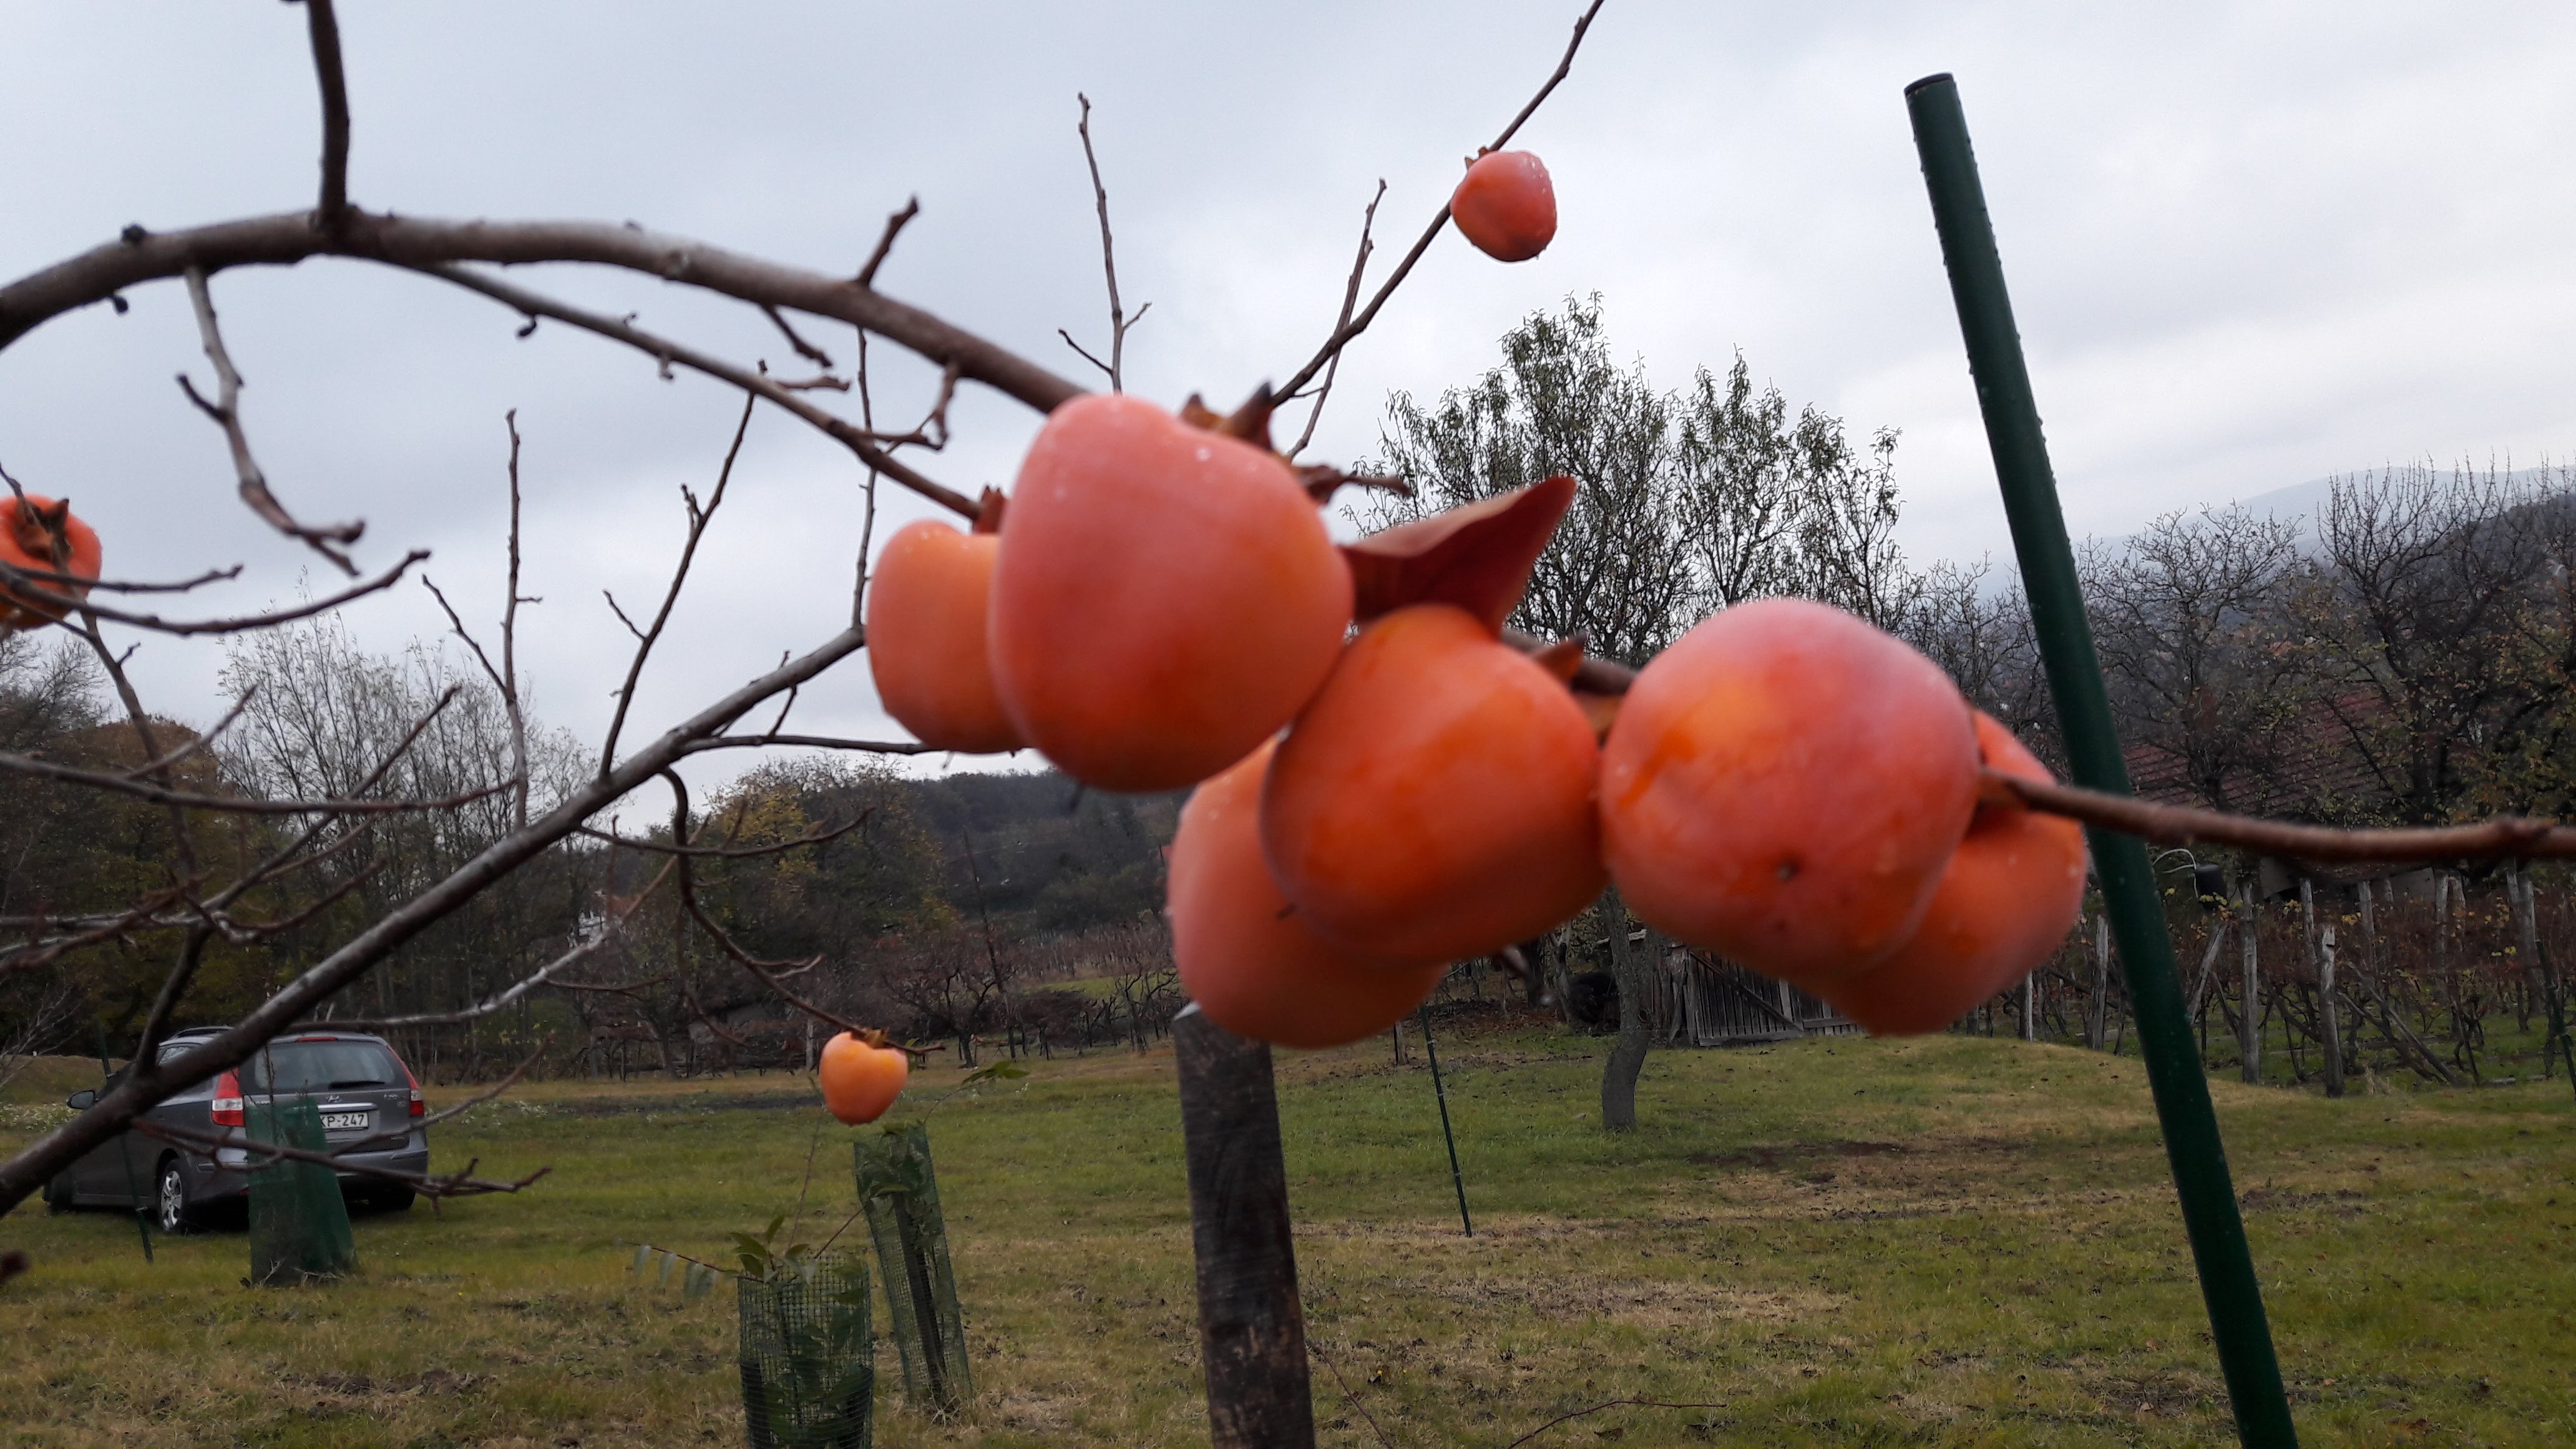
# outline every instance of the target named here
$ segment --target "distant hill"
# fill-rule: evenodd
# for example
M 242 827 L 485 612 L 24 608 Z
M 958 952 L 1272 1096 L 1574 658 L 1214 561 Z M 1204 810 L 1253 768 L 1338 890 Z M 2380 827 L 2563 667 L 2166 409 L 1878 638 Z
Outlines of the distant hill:
M 973 919 L 980 908 L 991 913 L 997 927 L 1019 934 L 1077 931 L 1158 912 L 1163 904 L 1162 851 L 1172 838 L 1184 792 L 1135 796 L 1092 791 L 1051 770 L 1038 773 L 961 773 L 906 783 L 910 804 L 947 861 L 943 895 L 965 918 Z

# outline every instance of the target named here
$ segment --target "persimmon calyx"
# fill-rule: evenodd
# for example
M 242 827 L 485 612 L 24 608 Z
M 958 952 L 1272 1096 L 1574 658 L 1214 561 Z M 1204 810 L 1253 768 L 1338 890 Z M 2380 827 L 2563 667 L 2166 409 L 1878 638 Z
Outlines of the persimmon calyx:
M 1270 420 L 1278 402 L 1265 381 L 1231 414 L 1219 415 L 1207 406 L 1200 394 L 1193 392 L 1175 415 L 1185 424 L 1204 431 L 1214 432 L 1246 442 L 1276 455 L 1269 431 Z
M 1355 618 L 1364 621 L 1413 603 L 1440 602 L 1463 608 L 1498 634 L 1526 590 L 1531 572 L 1575 495 L 1577 486 L 1570 476 L 1558 475 L 1516 490 L 1396 526 L 1342 546 L 1355 586 Z
M 977 514 L 973 520 L 970 532 L 984 535 L 999 534 L 1007 506 L 1007 496 L 999 489 L 987 486 L 981 492 Z
M 1328 503 L 1340 487 L 1351 486 L 1393 493 L 1405 497 L 1413 496 L 1409 480 L 1400 475 L 1366 475 L 1350 474 L 1333 465 L 1299 465 L 1296 470 L 1301 484 L 1319 508 Z

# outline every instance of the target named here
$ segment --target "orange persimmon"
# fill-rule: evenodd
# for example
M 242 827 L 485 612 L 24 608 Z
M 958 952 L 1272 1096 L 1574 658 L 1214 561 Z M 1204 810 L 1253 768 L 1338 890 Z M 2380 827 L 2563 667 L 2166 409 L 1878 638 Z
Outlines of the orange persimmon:
M 1647 923 L 1686 943 L 1802 986 L 1856 975 L 1889 956 L 1915 931 L 1976 806 L 1978 753 L 1971 709 L 1940 668 L 1901 641 L 1838 609 L 1800 599 L 1770 599 L 1733 607 L 1702 622 L 1640 672 L 1604 742 L 1601 802 L 1606 865 L 1630 908 Z
M 875 1046 L 846 1030 L 831 1038 L 821 1050 L 818 1070 L 819 1084 L 828 1112 L 844 1123 L 856 1125 L 872 1122 L 884 1114 L 902 1090 L 908 1075 L 908 1056 L 898 1046 Z
M 69 504 L 38 495 L 0 495 L 0 564 L 38 573 L 61 573 L 95 581 L 102 568 L 102 548 L 94 529 L 69 511 Z M 14 588 L 0 586 L 0 629 L 32 627 L 62 618 L 72 603 L 86 596 L 87 588 L 28 581 Z M 54 550 L 58 527 L 69 556 L 58 565 Z
M 969 753 L 995 753 L 1021 749 L 1023 742 L 1000 703 L 988 658 L 987 617 L 998 539 L 990 532 L 965 533 L 939 521 L 924 519 L 898 530 L 887 542 L 869 582 L 865 614 L 869 660 L 879 696 L 889 714 L 927 746 Z
M 1090 395 L 1052 412 L 1022 464 L 1002 530 L 990 604 L 991 662 L 1002 705 L 1023 739 L 1072 777 L 1100 789 L 1152 792 L 1192 784 L 1239 760 L 1288 721 L 1331 671 L 1352 616 L 1352 581 L 1309 495 L 1279 456 L 1231 436 L 1191 427 L 1153 404 L 1121 395 Z
M 1258 826 L 1264 779 L 1274 764 L 1275 742 L 1264 742 L 1252 755 L 1198 786 L 1181 812 L 1167 871 L 1167 908 L 1177 969 L 1185 992 L 1210 1018 L 1236 1034 L 1285 1046 L 1313 1049 L 1345 1044 L 1385 1030 L 1424 1000 L 1445 974 L 1448 959 L 1392 959 L 1334 944 L 1312 930 L 1306 917 L 1282 896 L 1264 861 Z
M 1600 755 L 1592 727 L 1562 681 L 1527 656 L 1499 642 L 1492 628 L 1457 606 L 1433 603 L 1400 608 L 1367 625 L 1281 744 L 1263 795 L 1261 837 L 1274 878 L 1318 933 L 1349 946 L 1410 958 L 1453 960 L 1485 955 L 1554 928 L 1595 898 L 1603 885 L 1595 795 Z
M 2047 959 L 2065 939 L 2082 907 L 2086 857 L 2082 828 L 2072 820 L 2029 810 L 2013 802 L 1988 800 L 1978 804 L 1965 836 L 1951 856 L 1921 924 L 1895 953 L 1863 974 L 1824 984 L 1823 998 L 1879 1036 L 1941 1031 L 1979 1003 L 1996 996 Z M 1998 722 L 1978 711 L 1975 723 L 1982 760 L 1994 771 L 2039 783 L 2053 783 L 2049 771 Z
M 1556 205 L 1549 173 L 1536 155 L 1527 151 L 1487 152 L 1471 162 L 1450 203 L 1452 217 L 1467 240 L 1489 255 L 1504 262 L 1521 262 L 1539 255 L 1552 240 L 1557 224 Z

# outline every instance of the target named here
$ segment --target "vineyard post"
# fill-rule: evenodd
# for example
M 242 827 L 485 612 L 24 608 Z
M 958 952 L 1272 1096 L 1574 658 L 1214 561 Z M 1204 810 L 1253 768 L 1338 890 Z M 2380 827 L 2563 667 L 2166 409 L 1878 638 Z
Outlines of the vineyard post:
M 2120 795 L 2132 793 L 2090 634 L 2073 558 L 1955 81 L 1946 73 L 1910 83 L 1905 94 L 1940 242 L 2044 664 L 2077 784 Z M 2251 1449 L 2294 1449 L 2296 1437 L 2217 1123 L 2183 1003 L 2150 861 L 2137 838 L 2088 827 L 2095 868 L 2128 976 L 2144 1057 L 2240 1440 Z
M 1172 1020 L 1190 1197 L 1201 1347 L 1213 1449 L 1312 1449 L 1315 1444 L 1306 1343 L 1295 1263 L 1270 1047 L 1226 1031 L 1192 1004 Z

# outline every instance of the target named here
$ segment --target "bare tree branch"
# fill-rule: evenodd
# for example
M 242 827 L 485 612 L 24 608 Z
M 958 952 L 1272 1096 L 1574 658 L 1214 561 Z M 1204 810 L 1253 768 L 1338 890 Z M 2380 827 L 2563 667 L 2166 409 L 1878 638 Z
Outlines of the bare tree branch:
M 236 468 L 240 495 L 252 510 L 279 532 L 302 541 L 354 578 L 359 570 L 339 546 L 354 544 L 364 531 L 362 521 L 312 528 L 297 522 L 275 498 L 250 449 L 248 438 L 239 416 L 239 397 L 242 381 L 222 340 L 204 269 L 190 265 L 184 275 L 206 353 L 217 375 L 217 400 L 209 402 L 197 392 L 184 373 L 177 379 L 187 397 L 224 431 Z
M 208 620 L 168 620 L 156 615 L 127 612 L 87 600 L 78 601 L 82 611 L 101 619 L 140 629 L 183 637 L 250 632 L 325 613 L 358 598 L 384 590 L 399 580 L 411 567 L 432 557 L 428 550 L 412 550 L 385 573 L 318 600 L 310 600 L 294 608 L 254 615 Z M 0 563 L 0 582 L 14 581 L 22 572 Z
M 1450 207 L 1445 199 L 1434 218 L 1359 315 L 1336 327 L 1320 350 L 1278 390 L 1282 396 L 1293 395 L 1309 383 L 1352 340 L 1367 330 L 1379 311 L 1451 219 Z M 1485 151 L 1502 150 L 1570 72 L 1571 64 L 1604 0 L 1593 0 L 1577 22 L 1558 67 Z
M 323 137 L 320 166 L 321 174 L 316 224 L 328 233 L 343 231 L 349 210 L 346 179 L 350 142 L 350 113 L 339 36 L 331 0 L 303 0 L 307 7 L 311 42 L 323 111 Z
M 551 1172 L 548 1166 L 513 1182 L 499 1182 L 470 1176 L 480 1159 L 470 1160 L 465 1168 L 454 1174 L 415 1173 L 366 1162 L 342 1159 L 329 1152 L 315 1151 L 233 1135 L 203 1131 L 162 1121 L 138 1120 L 131 1125 L 134 1131 L 202 1157 L 211 1157 L 217 1149 L 236 1148 L 269 1162 L 282 1161 L 308 1162 L 343 1172 L 407 1186 L 423 1196 L 438 1198 L 518 1192 Z
M 1107 375 L 1112 392 L 1123 391 L 1123 345 L 1126 332 L 1149 312 L 1151 302 L 1140 305 L 1133 319 L 1123 313 L 1114 260 L 1114 246 L 1107 197 L 1089 127 L 1091 104 L 1085 94 L 1077 93 L 1082 113 L 1077 127 L 1094 190 L 1100 227 L 1112 333 L 1109 361 L 1102 363 L 1060 328 L 1059 333 L 1070 346 Z
M 742 748 L 790 747 L 817 748 L 892 755 L 915 755 L 944 752 L 935 747 L 911 741 L 873 741 L 824 736 L 769 733 L 750 736 L 722 736 L 693 742 L 683 749 L 684 756 L 718 750 Z
M 2055 814 L 2165 845 L 2208 843 L 2236 846 L 2265 854 L 2316 862 L 2576 859 L 2576 828 L 2545 820 L 2505 817 L 2470 825 L 2384 829 L 2342 829 L 2265 820 L 2188 807 L 2161 804 L 2069 786 L 2028 781 L 1988 769 L 1982 772 L 1982 787 L 1989 799 L 2005 798 L 2042 813 Z
M 417 269 L 503 302 L 529 316 L 547 316 L 627 344 L 656 357 L 666 367 L 675 363 L 712 376 L 771 402 L 844 444 L 865 464 L 952 511 L 971 517 L 975 508 L 965 496 L 935 482 L 885 452 L 877 435 L 854 427 L 815 406 L 777 382 L 642 331 L 626 321 L 584 311 L 460 267 L 434 266 Z
M 1346 289 L 1346 294 L 1335 328 L 1335 335 L 1341 335 L 1349 326 L 1362 284 L 1367 263 L 1374 249 L 1371 235 L 1375 213 L 1386 191 L 1386 182 L 1381 177 L 1376 191 L 1366 209 L 1354 264 Z M 1336 348 L 1326 369 L 1301 435 L 1286 455 L 1292 460 L 1310 444 L 1337 374 L 1340 350 Z
M 0 753 L 0 769 L 47 779 L 111 791 L 167 806 L 238 814 L 287 815 L 326 813 L 337 815 L 413 813 L 453 809 L 508 789 L 506 784 L 487 786 L 436 799 L 377 800 L 340 798 L 282 799 L 205 795 L 171 789 L 114 772 L 90 770 L 20 754 Z
M 735 690 L 674 727 L 604 776 L 587 781 L 539 819 L 494 841 L 462 866 L 369 926 L 225 1030 L 167 1061 L 149 1061 L 74 1120 L 60 1125 L 0 1164 L 0 1211 L 12 1207 L 79 1155 L 105 1141 L 175 1090 L 245 1061 L 262 1045 L 422 931 L 563 838 L 642 782 L 653 778 L 680 756 L 686 743 L 718 734 L 763 701 L 811 678 L 864 647 L 864 631 L 850 627 L 804 656 Z
M 648 630 L 638 630 L 620 609 L 617 614 L 639 641 L 625 679 L 617 694 L 618 702 L 603 743 L 600 772 L 605 778 L 614 762 L 616 747 L 636 689 L 651 652 L 683 591 L 698 545 L 724 498 L 756 401 L 746 396 L 742 415 L 706 505 L 702 509 L 685 486 L 681 489 L 690 516 L 687 537 L 662 602 Z
M 734 253 L 695 241 L 609 223 L 454 221 L 388 215 L 351 208 L 345 233 L 335 238 L 316 231 L 307 212 L 240 220 L 164 233 L 133 227 L 114 241 L 0 287 L 0 349 L 62 312 L 103 301 L 149 280 L 181 277 L 191 265 L 210 274 L 239 265 L 289 265 L 313 256 L 338 255 L 431 271 L 446 263 L 477 261 L 496 263 L 579 262 L 620 268 L 738 298 L 847 322 L 884 336 L 934 363 L 958 365 L 962 376 L 994 388 L 1044 413 L 1084 390 L 1008 350 L 855 282 Z

